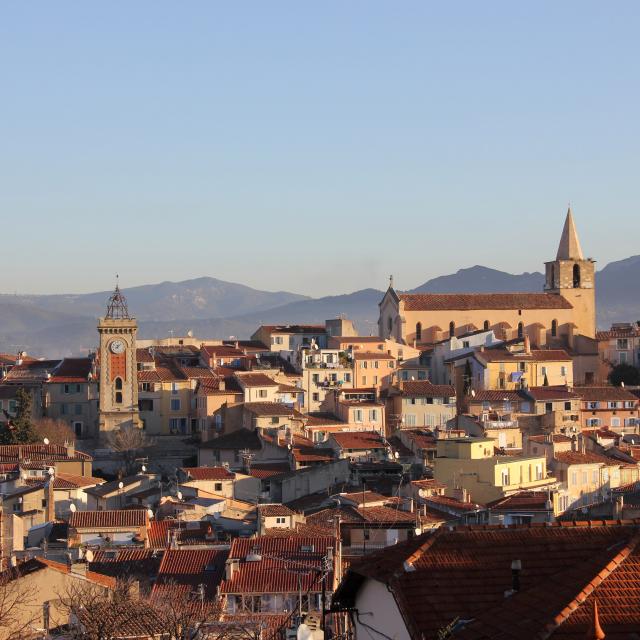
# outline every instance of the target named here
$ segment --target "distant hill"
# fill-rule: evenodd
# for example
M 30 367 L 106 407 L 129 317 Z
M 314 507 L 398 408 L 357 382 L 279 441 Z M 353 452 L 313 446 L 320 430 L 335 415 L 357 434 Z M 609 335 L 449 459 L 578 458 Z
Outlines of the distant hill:
M 433 293 L 508 292 L 542 291 L 544 283 L 544 275 L 538 272 L 515 275 L 482 266 L 478 265 L 468 268 L 460 269 L 454 274 L 437 277 L 426 282 L 409 292 L 414 293 L 429 292 Z
M 140 337 L 166 337 L 171 330 L 178 334 L 191 330 L 202 339 L 247 338 L 261 323 L 319 323 L 342 314 L 354 321 L 361 335 L 377 333 L 378 304 L 384 293 L 375 289 L 366 289 L 349 294 L 314 299 L 289 292 L 267 292 L 210 278 L 200 278 L 178 283 L 168 282 L 125 290 L 131 312 L 140 320 Z M 79 295 L 29 296 L 0 295 L 0 351 L 14 352 L 20 346 L 35 355 L 57 356 L 84 353 L 97 343 L 96 318 L 103 314 L 109 292 Z M 608 264 L 597 275 L 598 326 L 607 327 L 613 322 L 640 320 L 640 255 Z M 478 265 L 451 274 L 432 279 L 415 288 L 412 292 L 459 292 L 542 291 L 544 277 L 539 273 L 512 274 Z
M 126 296 L 132 313 L 140 320 L 169 320 L 198 318 L 227 317 L 275 307 L 299 300 L 310 299 L 306 296 L 282 291 L 274 292 L 261 291 L 240 284 L 232 283 L 208 277 L 203 277 L 180 282 L 166 282 L 123 289 Z M 111 292 L 105 291 L 96 293 L 82 294 L 34 295 L 12 295 L 0 294 L 0 304 L 7 302 L 34 306 L 43 310 L 73 315 L 96 318 L 104 314 L 106 302 Z

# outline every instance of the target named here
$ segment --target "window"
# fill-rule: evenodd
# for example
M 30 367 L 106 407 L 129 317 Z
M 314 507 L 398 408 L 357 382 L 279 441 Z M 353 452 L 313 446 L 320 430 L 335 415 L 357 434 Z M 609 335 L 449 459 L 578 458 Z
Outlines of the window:
M 319 381 L 319 374 L 315 373 L 312 376 L 312 380 L 316 385 Z
M 120 377 L 116 377 L 115 380 L 115 388 L 117 391 L 121 391 L 123 387 L 123 382 L 121 378 Z
M 378 376 L 373 376 L 373 385 L 377 385 L 378 383 Z
M 422 339 L 422 326 L 420 322 L 419 321 L 416 325 L 415 336 L 417 341 L 421 341 Z
M 518 338 L 522 338 L 524 333 L 524 326 L 522 322 L 519 322 L 517 332 L 518 330 Z
M 74 407 L 74 411 L 75 415 L 81 415 L 82 413 L 82 405 L 80 404 L 75 404 Z
M 275 416 L 273 416 L 270 421 L 272 425 L 273 424 L 275 425 L 278 424 L 279 424 L 279 417 Z
M 122 404 L 123 400 L 122 392 L 119 392 L 119 391 L 115 393 L 115 403 L 118 404 Z
M 366 386 L 367 382 L 367 378 L 366 376 L 362 376 L 362 382 L 363 386 Z
M 548 402 L 546 403 L 545 404 L 545 411 L 548 413 L 553 411 L 553 404 L 552 402 Z
M 369 411 L 369 420 L 372 422 L 376 422 L 378 418 L 377 410 L 375 409 L 373 409 Z
M 557 336 L 557 332 L 558 324 L 556 319 L 552 320 L 551 329 L 551 333 L 552 337 L 556 337 Z
M 525 370 L 526 372 L 526 363 L 524 362 L 520 362 L 519 365 L 519 370 L 524 372 Z
M 573 287 L 578 289 L 581 285 L 581 278 L 580 267 L 578 264 L 574 264 L 573 269 Z
M 501 473 L 502 479 L 502 486 L 507 486 L 510 484 L 509 471 L 508 469 L 504 469 L 506 470 L 502 470 L 502 475 Z
M 362 361 L 361 364 L 361 368 L 366 369 L 368 366 L 367 361 Z
M 68 413 L 68 405 L 63 403 L 62 405 L 61 403 L 61 414 L 63 415 L 67 415 Z
M 145 392 L 149 392 L 153 391 L 153 383 L 148 382 L 144 382 L 139 385 L 139 391 Z
M 172 394 L 177 394 L 179 389 L 178 390 L 178 385 L 176 382 L 172 382 L 171 386 L 171 390 Z
M 554 288 L 555 286 L 555 265 L 551 263 L 550 268 L 550 272 L 549 283 L 548 283 L 550 288 Z
M 170 407 L 172 411 L 179 411 L 181 407 L 181 402 L 179 398 L 172 398 L 170 402 Z
M 266 398 L 267 396 L 267 390 L 265 389 L 259 389 L 258 393 L 258 397 L 262 398 Z
M 572 408 L 570 400 L 569 402 L 564 402 L 564 408 L 566 411 L 570 411 Z
M 276 524 L 286 524 L 286 517 L 282 516 L 278 516 L 280 517 L 276 517 Z
M 470 346 L 470 341 L 467 340 L 462 342 L 464 343 L 462 344 L 463 348 L 469 348 Z
M 560 371 L 561 376 L 566 376 L 567 374 L 567 370 L 566 366 L 561 366 Z
M 319 392 L 318 394 L 317 392 L 312 394 L 312 400 L 316 402 L 318 402 L 320 400 L 319 396 Z
M 484 331 L 489 331 L 490 327 L 490 323 L 489 320 L 485 320 L 484 323 L 483 327 Z
M 362 422 L 362 410 L 358 409 L 357 408 L 354 412 L 354 418 L 355 422 Z
M 541 375 L 543 376 L 547 375 L 547 368 L 546 366 L 542 366 L 541 369 Z
M 345 382 L 350 382 L 351 380 L 351 374 L 347 372 L 347 373 L 344 374 L 344 378 Z
M 625 339 L 617 339 L 617 349 L 620 350 L 628 350 L 628 339 L 624 338 Z
M 620 352 L 619 355 L 619 364 L 626 364 L 628 360 L 628 356 L 627 352 Z
M 73 425 L 74 432 L 76 437 L 78 438 L 82 438 L 83 436 L 83 423 L 81 422 L 74 422 Z
M 449 333 L 450 337 L 454 337 L 455 335 L 455 322 L 453 321 L 452 320 L 449 324 Z
M 412 426 L 410 427 L 416 426 L 417 422 L 416 421 L 416 415 L 412 414 L 406 414 L 404 417 L 404 424 L 407 426 Z
M 139 411 L 153 411 L 153 400 L 151 399 L 139 399 L 138 406 L 139 404 Z
M 71 393 L 70 389 L 72 385 L 66 384 L 64 386 L 64 393 L 67 394 Z
M 13 504 L 13 511 L 16 512 L 20 512 L 22 509 L 22 504 L 18 502 L 17 502 Z
M 535 471 L 535 479 L 538 480 L 542 480 L 543 478 L 543 465 L 541 464 L 536 464 Z
M 387 321 L 388 331 L 390 334 L 392 330 L 392 326 L 393 322 L 391 317 L 389 317 Z
M 621 425 L 621 419 L 618 417 L 612 417 L 610 426 L 613 427 L 620 427 Z
M 223 486 L 222 483 L 223 482 L 215 482 L 214 485 L 214 491 L 222 491 Z
M 409 378 L 409 376 L 408 371 L 405 370 L 401 372 L 401 378 L 403 381 L 407 381 Z

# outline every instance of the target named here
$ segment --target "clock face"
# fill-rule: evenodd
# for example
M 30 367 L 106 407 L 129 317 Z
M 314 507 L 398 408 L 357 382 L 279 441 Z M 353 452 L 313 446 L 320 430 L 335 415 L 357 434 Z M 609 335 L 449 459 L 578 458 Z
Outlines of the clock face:
M 110 348 L 111 352 L 115 354 L 119 354 L 123 353 L 125 349 L 125 345 L 123 341 L 121 340 L 115 339 L 117 340 L 113 340 L 110 344 Z

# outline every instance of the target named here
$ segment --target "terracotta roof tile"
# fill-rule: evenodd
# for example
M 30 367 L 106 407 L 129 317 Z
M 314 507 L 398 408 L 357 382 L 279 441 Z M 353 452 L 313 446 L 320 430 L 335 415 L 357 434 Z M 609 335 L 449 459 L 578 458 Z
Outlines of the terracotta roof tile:
M 137 509 L 133 510 L 79 511 L 71 514 L 69 521 L 69 527 L 77 529 L 114 528 L 145 527 L 148 523 L 148 516 L 146 510 L 142 509 Z
M 534 309 L 572 309 L 571 304 L 560 295 L 541 293 L 437 293 L 415 294 L 400 294 L 399 299 L 405 303 L 405 310 L 412 311 L 435 310 L 508 310 L 521 309 L 525 310 Z
M 627 390 L 620 387 L 608 386 L 601 387 L 579 387 L 574 389 L 577 394 L 581 397 L 583 401 L 630 401 L 638 404 L 638 398 Z
M 384 439 L 376 432 L 366 432 L 337 432 L 331 433 L 330 438 L 334 439 L 341 449 L 385 449 L 387 445 Z
M 202 480 L 206 481 L 211 480 L 235 480 L 236 474 L 223 467 L 186 467 L 181 470 L 192 479 L 195 480 Z

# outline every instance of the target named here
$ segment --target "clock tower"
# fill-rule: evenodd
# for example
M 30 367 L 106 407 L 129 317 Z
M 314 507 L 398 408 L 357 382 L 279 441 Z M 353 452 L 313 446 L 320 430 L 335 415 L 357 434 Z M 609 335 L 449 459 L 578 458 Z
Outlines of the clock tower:
M 130 426 L 140 428 L 142 424 L 139 418 L 136 349 L 137 320 L 129 316 L 126 299 L 117 285 L 108 302 L 106 315 L 98 320 L 100 377 L 99 396 L 99 431 L 101 436 L 107 432 Z

